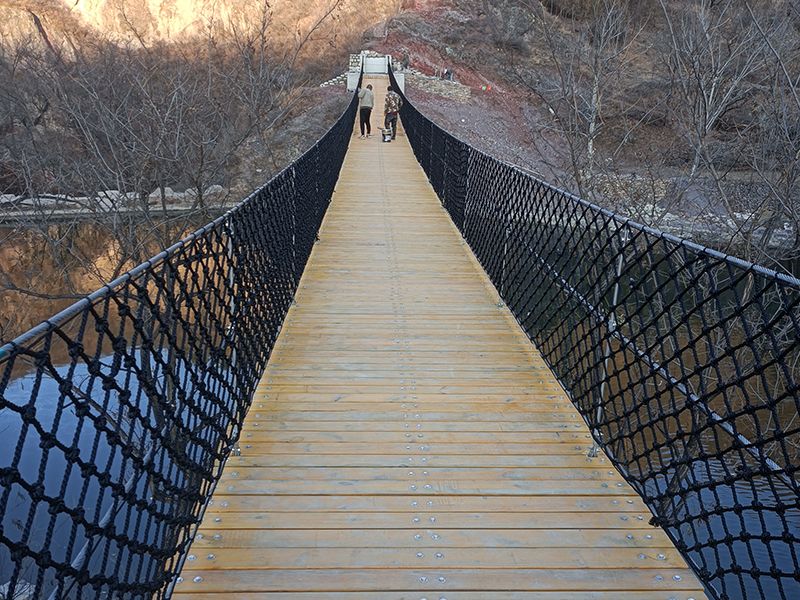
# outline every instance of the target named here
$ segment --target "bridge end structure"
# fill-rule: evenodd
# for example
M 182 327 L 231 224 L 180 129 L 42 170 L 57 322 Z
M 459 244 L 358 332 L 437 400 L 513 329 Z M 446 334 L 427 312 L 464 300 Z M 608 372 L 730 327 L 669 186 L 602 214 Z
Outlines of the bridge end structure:
M 349 69 L 347 79 L 347 87 L 348 91 L 355 91 L 358 86 L 362 71 L 366 77 L 379 76 L 388 76 L 391 64 L 394 68 L 394 80 L 401 92 L 405 92 L 405 73 L 398 64 L 393 64 L 393 59 L 391 55 L 384 55 L 369 51 L 363 51 L 359 54 L 354 54 L 350 55 Z

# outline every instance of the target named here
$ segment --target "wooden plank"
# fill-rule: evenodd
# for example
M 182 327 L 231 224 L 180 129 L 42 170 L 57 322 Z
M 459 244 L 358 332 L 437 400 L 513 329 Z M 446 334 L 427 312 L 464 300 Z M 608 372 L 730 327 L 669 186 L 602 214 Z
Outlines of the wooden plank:
M 283 443 L 270 444 L 267 450 L 263 443 L 257 448 L 253 445 L 258 452 L 262 452 L 318 455 L 323 454 L 368 454 L 375 452 L 412 456 L 417 460 L 430 454 L 465 456 L 470 455 L 483 455 L 488 451 L 484 444 L 434 443 L 427 439 L 424 444 L 403 442 L 390 444 L 386 443 L 378 447 L 373 443 L 325 442 L 300 442 L 291 444 Z M 537 443 L 497 443 L 492 446 L 491 452 L 496 455 L 508 455 L 529 456 L 557 454 L 563 453 L 565 448 L 572 448 L 578 453 L 585 453 L 590 447 L 590 442 L 579 446 L 575 441 L 555 439 L 550 442 L 546 441 Z M 248 445 L 251 434 L 245 432 L 242 442 Z
M 429 483 L 421 481 L 405 483 L 377 480 L 311 481 L 297 480 L 292 481 L 274 480 L 253 481 L 249 480 L 225 481 L 219 490 L 227 494 L 248 494 L 284 495 L 305 494 L 319 495 L 326 494 L 391 495 L 413 492 L 421 496 L 436 495 L 497 495 L 501 496 L 528 495 L 560 496 L 577 495 L 596 495 L 600 496 L 621 495 L 635 495 L 634 491 L 626 485 L 620 486 L 610 483 L 597 481 L 541 480 L 517 481 L 493 480 L 434 481 Z
M 651 529 L 642 513 L 598 513 L 583 511 L 572 513 L 532 513 L 498 512 L 476 513 L 469 512 L 445 513 L 407 509 L 403 512 L 364 513 L 360 512 L 330 511 L 320 512 L 310 511 L 267 514 L 249 512 L 220 514 L 215 512 L 209 513 L 203 523 L 204 530 L 220 532 L 227 530 L 333 529 L 342 530 L 351 528 L 364 529 L 387 529 L 416 531 L 421 527 L 435 527 L 437 531 L 468 528 L 473 530 L 486 529 L 611 529 L 638 530 Z
M 266 467 L 407 467 L 408 463 L 403 456 L 389 454 L 374 455 L 370 454 L 321 455 L 313 456 L 290 454 L 272 454 L 268 447 L 259 446 L 260 453 L 251 446 L 245 445 L 244 450 L 248 455 L 233 457 L 228 461 L 231 468 Z M 448 468 L 459 467 L 482 468 L 517 467 L 547 469 L 564 469 L 581 468 L 591 464 L 596 466 L 599 462 L 602 466 L 604 461 L 596 461 L 590 464 L 590 459 L 580 454 L 549 454 L 534 456 L 499 456 L 488 454 L 464 456 L 456 455 L 444 455 L 428 456 L 427 464 L 429 468 L 443 467 Z M 302 441 L 305 436 L 324 436 L 341 437 L 343 442 L 351 436 L 375 438 L 373 444 L 380 441 L 380 434 L 367 434 L 355 432 L 337 433 L 312 432 L 299 435 L 292 433 L 281 434 L 269 432 L 276 437 L 286 435 L 287 440 L 275 439 L 275 443 L 290 441 Z
M 446 512 L 464 512 L 491 511 L 521 513 L 541 513 L 574 511 L 626 513 L 647 511 L 640 498 L 623 495 L 601 497 L 593 496 L 516 496 L 508 497 L 486 496 L 433 496 L 423 500 L 415 495 L 397 495 L 385 497 L 345 495 L 319 495 L 267 496 L 263 495 L 229 496 L 219 491 L 209 507 L 208 513 L 249 512 L 339 511 L 360 512 L 377 512 L 411 510 Z
M 275 419 L 307 420 L 316 422 L 341 420 L 356 421 L 384 421 L 400 419 L 416 422 L 425 421 L 426 423 L 437 421 L 457 422 L 484 421 L 481 417 L 485 415 L 486 420 L 497 422 L 509 421 L 516 422 L 521 416 L 515 411 L 491 412 L 437 412 L 425 411 L 421 417 L 414 417 L 412 413 L 404 418 L 402 410 L 388 411 L 379 411 L 351 412 L 343 414 L 335 410 L 298 411 L 288 410 L 282 411 L 267 411 L 262 418 L 266 420 Z M 564 422 L 568 419 L 565 417 L 547 421 L 563 429 L 572 425 Z M 569 421 L 577 421 L 579 418 L 577 414 L 569 415 Z
M 271 399 L 288 402 L 312 402 L 321 405 L 343 401 L 374 402 L 398 402 L 411 404 L 428 402 L 442 406 L 447 403 L 456 403 L 482 401 L 497 403 L 504 403 L 523 402 L 538 403 L 544 400 L 561 404 L 567 402 L 561 393 L 556 394 L 543 392 L 538 394 L 517 395 L 513 394 L 457 394 L 443 395 L 439 394 L 377 393 L 368 392 L 360 393 L 351 392 L 343 393 L 328 393 L 314 394 L 285 392 L 273 393 L 259 390 L 256 394 L 255 402 L 257 407 L 259 402 Z
M 538 415 L 529 415 L 533 418 L 538 418 L 543 415 L 557 421 L 562 420 L 579 420 L 573 408 L 563 403 L 554 404 L 547 401 L 540 403 L 529 403 L 515 402 L 495 403 L 488 400 L 480 403 L 465 402 L 443 406 L 437 406 L 437 412 L 458 414 L 465 412 L 480 414 L 483 410 L 489 415 L 498 412 L 515 414 L 519 417 L 525 418 L 528 413 L 542 413 Z M 403 414 L 404 419 L 412 418 L 419 419 L 429 407 L 423 405 L 420 408 L 419 403 L 402 403 L 398 401 L 391 403 L 346 401 L 338 402 L 334 401 L 323 406 L 325 411 L 353 412 L 390 411 L 394 414 Z M 317 411 L 321 408 L 319 403 L 311 402 L 269 400 L 269 410 L 281 414 L 289 412 Z M 256 412 L 254 418 L 259 418 Z
M 581 530 L 577 529 L 447 530 L 420 528 L 419 532 L 403 530 L 364 530 L 349 528 L 344 530 L 273 530 L 266 533 L 259 530 L 232 530 L 221 532 L 210 529 L 199 534 L 193 545 L 197 554 L 223 548 L 346 548 L 350 547 L 369 548 L 420 548 L 424 549 L 449 548 L 576 548 L 582 547 L 609 550 L 619 548 L 660 548 L 671 547 L 671 542 L 661 530 L 606 529 Z
M 536 422 L 506 422 L 483 421 L 464 422 L 442 421 L 425 423 L 418 427 L 413 423 L 404 423 L 395 419 L 390 421 L 355 421 L 351 420 L 321 421 L 295 421 L 288 419 L 286 420 L 247 421 L 248 433 L 255 439 L 264 432 L 280 430 L 287 431 L 353 431 L 359 429 L 363 431 L 380 431 L 401 433 L 418 430 L 428 433 L 441 432 L 494 432 L 498 433 L 519 432 L 526 432 L 530 434 L 529 442 L 534 443 L 539 439 L 535 434 L 544 434 L 541 439 L 553 440 L 576 439 L 568 436 L 577 436 L 581 439 L 589 440 L 590 436 L 583 425 L 577 423 L 564 427 L 560 424 L 544 424 Z
M 513 386 L 499 383 L 495 385 L 478 382 L 471 384 L 466 384 L 454 381 L 450 382 L 441 381 L 435 384 L 425 383 L 416 383 L 416 378 L 410 376 L 406 378 L 398 378 L 391 382 L 383 380 L 367 381 L 361 381 L 354 379 L 313 383 L 302 383 L 301 380 L 274 382 L 267 381 L 268 385 L 261 389 L 266 393 L 291 392 L 318 393 L 332 393 L 345 387 L 349 387 L 353 391 L 363 390 L 372 393 L 395 393 L 405 391 L 415 391 L 421 393 L 458 394 L 463 396 L 464 392 L 478 394 L 511 394 L 515 393 L 528 394 L 537 392 L 555 393 L 561 391 L 556 385 L 548 386 L 540 385 L 532 380 L 529 386 Z
M 613 591 L 609 592 L 599 591 L 580 592 L 572 591 L 566 596 L 564 592 L 512 592 L 501 590 L 488 590 L 479 592 L 447 592 L 446 600 L 485 600 L 489 597 L 493 600 L 562 600 L 567 597 L 571 600 L 643 600 L 642 592 Z M 325 592 L 325 600 L 404 600 L 421 597 L 417 591 L 402 590 L 395 592 Z M 247 600 L 318 600 L 319 596 L 317 592 L 250 592 L 245 596 L 241 595 L 237 597 Z M 193 600 L 226 600 L 231 596 L 226 592 L 215 593 L 195 592 L 184 592 L 187 586 L 183 586 L 172 597 L 178 600 L 191 598 Z M 698 594 L 682 591 L 670 591 L 669 598 L 676 600 L 697 600 Z
M 321 593 L 345 589 L 356 591 L 380 591 L 406 589 L 422 592 L 433 590 L 493 590 L 501 580 L 503 589 L 524 591 L 541 590 L 569 592 L 625 589 L 660 593 L 664 595 L 673 590 L 695 590 L 697 585 L 689 569 L 664 568 L 646 569 L 457 569 L 427 568 L 409 569 L 310 569 L 198 570 L 184 567 L 184 587 L 209 592 L 246 593 L 268 590 L 279 591 L 311 591 Z M 192 582 L 197 575 L 202 576 L 202 581 Z
M 230 457 L 196 536 L 173 598 L 219 600 L 233 596 L 258 600 L 344 598 L 376 600 L 422 598 L 517 600 L 629 600 L 647 598 L 703 598 L 702 589 L 664 532 L 649 525 L 650 511 L 604 456 L 588 458 L 591 436 L 577 411 L 498 295 L 441 207 L 403 137 L 389 145 L 375 139 L 353 140 L 330 208 L 239 439 L 240 455 Z M 379 105 L 386 81 L 375 80 Z
M 383 454 L 346 454 L 300 455 L 288 453 L 276 454 L 270 453 L 270 447 L 258 446 L 262 451 L 243 457 L 236 457 L 229 459 L 230 469 L 251 466 L 282 467 L 366 467 L 399 466 L 407 467 L 409 463 L 407 456 Z M 563 454 L 549 454 L 534 456 L 504 455 L 500 456 L 489 454 L 487 449 L 487 454 L 462 456 L 458 455 L 428 455 L 424 464 L 428 467 L 533 467 L 540 465 L 544 468 L 571 468 L 569 459 L 574 460 L 575 464 L 583 465 L 587 459 L 581 455 L 569 457 Z M 251 452 L 255 449 L 249 444 L 242 444 L 243 451 Z M 558 461 L 563 463 L 562 467 L 553 466 Z M 605 466 L 609 466 L 607 461 L 599 461 Z M 421 461 L 417 461 L 417 466 L 421 466 Z
M 411 469 L 407 466 L 371 467 L 327 467 L 323 468 L 294 466 L 290 467 L 269 467 L 251 466 L 234 471 L 229 469 L 222 477 L 221 481 L 289 480 L 340 481 L 351 480 L 400 482 L 434 480 L 459 481 L 467 480 L 522 481 L 543 479 L 565 481 L 622 481 L 621 477 L 614 471 L 601 470 L 596 463 L 591 466 L 583 465 L 566 468 L 562 465 L 499 468 L 463 466 L 453 467 L 431 467 Z
M 558 569 L 623 569 L 640 563 L 646 568 L 685 568 L 683 560 L 674 548 L 644 549 L 628 548 L 609 553 L 599 552 L 594 548 L 474 548 L 443 552 L 420 551 L 415 548 L 402 549 L 392 548 L 258 548 L 245 552 L 235 549 L 225 549 L 199 555 L 192 565 L 201 564 L 205 570 L 269 569 L 349 569 L 353 564 L 365 569 L 411 569 L 425 567 L 440 569 L 471 569 L 504 568 L 511 564 L 535 568 L 537 564 Z

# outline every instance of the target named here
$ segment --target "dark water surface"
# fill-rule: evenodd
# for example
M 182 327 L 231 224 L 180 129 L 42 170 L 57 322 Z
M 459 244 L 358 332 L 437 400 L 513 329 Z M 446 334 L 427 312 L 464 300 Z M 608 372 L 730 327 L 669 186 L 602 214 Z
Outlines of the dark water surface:
M 17 483 L 1 488 L 0 493 L 8 494 L 7 509 L 2 516 L 2 534 L 13 543 L 18 543 L 36 551 L 49 551 L 53 560 L 68 563 L 93 575 L 112 576 L 123 582 L 152 581 L 164 568 L 164 560 L 147 551 L 131 552 L 131 540 L 153 548 L 174 547 L 178 540 L 170 538 L 169 528 L 162 526 L 164 518 L 181 510 L 181 501 L 162 493 L 150 477 L 133 467 L 121 448 L 122 444 L 139 458 L 155 465 L 157 471 L 173 484 L 197 489 L 167 461 L 159 459 L 151 432 L 158 427 L 160 418 L 149 404 L 148 395 L 140 392 L 138 379 L 122 368 L 115 376 L 116 383 L 131 394 L 122 402 L 118 393 L 89 385 L 94 379 L 85 363 L 55 367 L 58 378 L 71 377 L 74 384 L 73 395 L 85 394 L 86 401 L 75 403 L 64 399 L 63 388 L 50 374 L 24 373 L 10 381 L 1 393 L 6 405 L 0 413 L 0 439 L 5 440 L 0 457 L 0 468 L 16 467 L 25 483 L 39 482 L 38 497 L 60 498 L 68 509 L 84 509 L 86 520 L 106 527 L 102 535 L 92 536 L 68 514 L 61 512 L 50 513 L 47 502 L 32 503 L 30 493 Z M 38 598 L 49 598 L 58 583 L 52 570 L 43 572 L 29 559 L 25 559 L 18 574 L 17 591 L 25 581 L 39 588 Z M 102 476 L 124 484 L 128 489 L 123 502 L 98 475 L 83 474 L 79 462 L 97 465 Z M 8 548 L 0 544 L 0 586 L 9 581 L 14 571 L 14 562 Z M 55 434 L 59 442 L 78 451 L 68 457 L 60 448 L 43 448 L 37 428 Z M 79 598 L 82 593 L 77 585 L 67 584 L 57 598 Z M 21 419 L 18 411 L 29 407 L 31 397 L 36 397 L 35 410 L 36 427 L 30 425 L 32 413 Z M 188 411 L 169 414 L 177 422 L 192 422 Z M 112 371 L 113 354 L 101 358 L 104 370 Z M 109 531 L 126 536 L 125 544 L 120 544 L 109 538 Z M 108 428 L 121 435 L 116 441 L 107 434 Z M 155 386 L 161 385 L 154 360 Z M 138 508 L 129 506 L 132 499 L 142 502 Z M 118 597 L 135 598 L 141 595 L 132 594 Z

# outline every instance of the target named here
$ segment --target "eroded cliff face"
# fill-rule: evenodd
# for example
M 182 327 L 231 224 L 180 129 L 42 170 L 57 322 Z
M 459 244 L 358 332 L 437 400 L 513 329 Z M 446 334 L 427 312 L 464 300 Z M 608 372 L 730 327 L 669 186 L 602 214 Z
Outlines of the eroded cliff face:
M 14 46 L 16 42 L 22 41 L 33 36 L 59 36 L 67 35 L 71 37 L 88 33 L 88 26 L 80 14 L 70 10 L 65 0 L 0 0 L 0 44 L 5 47 Z
M 53 35 L 103 32 L 104 36 L 120 39 L 169 40 L 188 35 L 202 34 L 212 28 L 231 24 L 257 21 L 267 13 L 274 35 L 288 39 L 302 37 L 313 29 L 316 36 L 336 40 L 348 34 L 359 33 L 397 13 L 401 9 L 414 7 L 410 0 L 373 0 L 367 3 L 362 0 L 0 0 L 0 31 L 6 36 L 21 36 L 43 27 Z M 315 27 L 320 20 L 324 21 L 323 27 Z
M 70 10 L 84 22 L 92 27 L 123 36 L 133 33 L 147 37 L 170 38 L 183 34 L 199 33 L 205 27 L 216 20 L 229 21 L 232 11 L 237 9 L 241 10 L 243 5 L 263 5 L 263 2 L 243 2 L 235 0 L 78 0 L 74 3 L 70 0 L 60 0 L 70 6 Z

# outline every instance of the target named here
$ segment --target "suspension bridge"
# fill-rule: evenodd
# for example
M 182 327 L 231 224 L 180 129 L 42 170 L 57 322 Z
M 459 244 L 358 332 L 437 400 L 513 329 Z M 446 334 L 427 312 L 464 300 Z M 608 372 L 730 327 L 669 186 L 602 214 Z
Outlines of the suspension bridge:
M 800 593 L 798 480 L 798 281 L 630 222 L 482 153 L 442 130 L 405 101 L 400 136 L 390 143 L 353 136 L 356 98 L 333 128 L 305 155 L 230 212 L 0 350 L 0 396 L 4 442 L 0 465 L 0 597 L 5 598 L 358 598 L 628 599 L 641 598 L 794 598 Z M 372 73 L 378 108 L 389 78 Z

